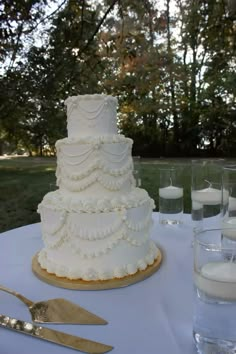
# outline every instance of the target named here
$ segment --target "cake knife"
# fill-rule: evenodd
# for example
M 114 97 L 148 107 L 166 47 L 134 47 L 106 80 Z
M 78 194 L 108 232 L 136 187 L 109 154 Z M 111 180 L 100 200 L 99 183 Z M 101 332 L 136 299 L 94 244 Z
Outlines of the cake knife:
M 51 329 L 20 320 L 1 314 L 0 317 L 0 325 L 1 327 L 16 331 L 20 333 L 28 335 L 33 337 L 51 342 L 67 347 L 78 350 L 82 352 L 92 354 L 96 354 L 105 353 L 112 350 L 113 348 L 112 346 L 97 342 L 91 340 L 68 334 L 67 333 Z
M 25 304 L 28 308 L 31 314 L 31 317 L 34 322 L 41 323 L 71 324 L 95 324 L 93 325 L 107 324 L 107 321 L 100 317 L 88 311 L 80 306 L 62 298 L 49 299 L 44 301 L 34 302 L 26 298 L 26 297 L 19 293 L 6 287 L 0 285 L 0 290 L 11 294 L 11 295 L 15 296 Z

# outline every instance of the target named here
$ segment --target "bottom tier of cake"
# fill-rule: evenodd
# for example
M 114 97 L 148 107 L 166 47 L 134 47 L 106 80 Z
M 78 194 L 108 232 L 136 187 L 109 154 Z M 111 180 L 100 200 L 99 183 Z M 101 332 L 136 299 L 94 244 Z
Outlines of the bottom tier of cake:
M 59 190 L 47 194 L 39 206 L 39 212 L 41 216 L 41 222 L 44 247 L 38 254 L 38 262 L 43 269 L 59 277 L 65 277 L 69 279 L 98 280 L 104 280 L 124 277 L 145 269 L 154 262 L 158 255 L 158 248 L 150 239 L 150 231 L 152 224 L 152 212 L 154 205 L 153 201 L 143 189 L 136 188 L 131 192 L 119 198 L 98 200 L 94 199 L 78 200 L 74 195 L 70 197 Z

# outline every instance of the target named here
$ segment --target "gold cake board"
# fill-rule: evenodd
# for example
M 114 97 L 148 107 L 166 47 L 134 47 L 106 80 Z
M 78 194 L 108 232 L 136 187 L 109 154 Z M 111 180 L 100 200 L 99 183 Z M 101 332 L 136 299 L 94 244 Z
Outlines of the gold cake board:
M 87 281 L 79 279 L 73 280 L 63 277 L 58 277 L 54 274 L 48 273 L 46 270 L 42 269 L 38 261 L 38 254 L 35 255 L 32 260 L 32 269 L 34 274 L 41 280 L 52 285 L 68 289 L 79 290 L 101 290 L 119 288 L 128 286 L 141 281 L 149 277 L 156 272 L 159 268 L 161 264 L 162 260 L 162 254 L 159 248 L 158 250 L 158 255 L 153 264 L 147 267 L 145 270 L 139 271 L 137 273 L 121 278 L 116 278 L 108 280 Z

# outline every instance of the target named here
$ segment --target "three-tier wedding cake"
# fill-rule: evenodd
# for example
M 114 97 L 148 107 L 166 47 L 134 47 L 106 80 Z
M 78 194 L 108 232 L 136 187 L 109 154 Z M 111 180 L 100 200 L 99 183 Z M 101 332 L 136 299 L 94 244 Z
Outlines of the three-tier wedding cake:
M 145 190 L 136 187 L 133 175 L 133 162 L 131 152 L 133 141 L 117 133 L 117 118 L 116 113 L 117 99 L 111 96 L 101 95 L 70 96 L 65 102 L 67 109 L 67 123 L 68 137 L 57 141 L 56 145 L 57 153 L 57 168 L 56 173 L 58 189 L 45 195 L 38 208 L 41 219 L 41 224 L 44 247 L 38 254 L 38 262 L 41 268 L 59 277 L 64 277 L 70 279 L 80 279 L 88 281 L 122 278 L 142 270 L 153 264 L 158 255 L 159 250 L 150 238 L 150 232 L 152 224 L 152 214 L 154 203 Z

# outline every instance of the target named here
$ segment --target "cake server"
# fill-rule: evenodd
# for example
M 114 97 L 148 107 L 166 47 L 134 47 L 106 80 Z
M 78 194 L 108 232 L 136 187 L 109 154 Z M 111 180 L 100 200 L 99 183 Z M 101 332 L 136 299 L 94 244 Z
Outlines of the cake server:
M 98 316 L 75 304 L 65 299 L 61 298 L 56 298 L 38 302 L 34 302 L 28 299 L 24 296 L 17 292 L 3 286 L 0 286 L 0 290 L 1 290 L 15 296 L 25 304 L 28 308 L 31 314 L 31 317 L 34 322 L 40 323 L 73 324 L 92 324 L 96 325 L 101 324 L 107 324 L 107 321 Z
M 55 330 L 32 324 L 32 323 L 19 320 L 10 317 L 5 315 L 0 315 L 0 326 L 4 328 L 10 329 L 24 334 L 58 344 L 63 346 L 72 348 L 80 351 L 85 353 L 94 354 L 105 353 L 113 349 L 112 346 L 90 340 Z

